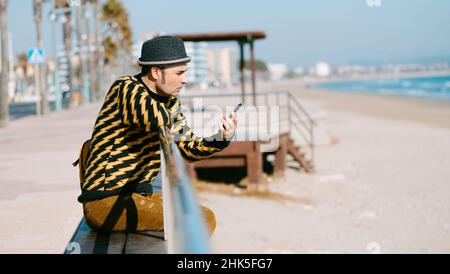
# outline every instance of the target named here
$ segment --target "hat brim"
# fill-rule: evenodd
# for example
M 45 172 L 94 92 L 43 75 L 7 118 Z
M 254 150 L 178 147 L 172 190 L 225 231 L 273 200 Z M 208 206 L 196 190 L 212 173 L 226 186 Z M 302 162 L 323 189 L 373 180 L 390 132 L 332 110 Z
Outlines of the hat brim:
M 137 63 L 142 66 L 153 65 L 164 65 L 182 63 L 186 63 L 191 61 L 191 57 L 190 56 L 183 58 L 174 60 L 166 61 L 153 61 L 149 62 L 138 60 Z

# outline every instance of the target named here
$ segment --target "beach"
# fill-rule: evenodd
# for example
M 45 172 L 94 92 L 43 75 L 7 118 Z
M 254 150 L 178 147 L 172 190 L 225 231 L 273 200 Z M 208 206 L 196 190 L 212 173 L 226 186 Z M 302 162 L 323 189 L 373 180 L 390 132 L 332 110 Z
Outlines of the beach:
M 338 140 L 337 144 L 321 144 L 316 147 L 316 174 L 308 174 L 290 168 L 284 178 L 269 183 L 270 192 L 284 195 L 285 199 L 265 199 L 236 195 L 225 195 L 215 192 L 203 192 L 199 195 L 204 204 L 211 207 L 217 213 L 218 227 L 212 239 L 217 253 L 449 253 L 450 249 L 450 188 L 450 103 L 412 98 L 316 90 L 309 89 L 294 81 L 260 85 L 261 90 L 290 90 L 313 116 L 318 117 L 320 125 Z
M 317 122 L 337 143 L 321 143 L 316 146 L 315 174 L 308 174 L 303 171 L 289 168 L 284 177 L 276 180 L 269 177 L 264 185 L 265 192 L 247 194 L 245 190 L 208 183 L 198 193 L 200 203 L 211 208 L 217 215 L 217 228 L 211 239 L 214 253 L 450 253 L 450 168 L 450 103 L 398 97 L 312 90 L 295 81 L 284 82 L 258 84 L 259 90 L 289 90 L 294 94 Z M 0 235 L 0 253 L 62 253 L 82 216 L 82 207 L 76 200 L 79 194 L 78 169 L 70 165 L 78 156 L 80 146 L 90 135 L 100 104 L 92 104 L 60 113 L 53 113 L 46 117 L 29 117 L 12 122 L 9 127 L 0 130 L 0 159 L 1 183 L 4 187 L 0 197 L 0 216 L 3 221 Z

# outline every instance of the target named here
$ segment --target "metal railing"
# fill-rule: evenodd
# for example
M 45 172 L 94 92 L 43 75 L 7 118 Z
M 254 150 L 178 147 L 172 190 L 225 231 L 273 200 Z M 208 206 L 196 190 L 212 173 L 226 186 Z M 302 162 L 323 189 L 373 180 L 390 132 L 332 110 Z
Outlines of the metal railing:
M 159 136 L 161 144 L 161 174 L 163 193 L 164 227 L 165 237 L 168 242 L 168 253 L 199 254 L 203 254 L 211 252 L 208 240 L 208 232 L 201 212 L 183 160 L 178 149 L 173 140 L 173 136 L 168 128 L 164 127 L 159 130 Z
M 297 131 L 301 132 L 310 149 L 310 163 L 313 168 L 314 166 L 314 127 L 316 123 L 305 109 L 297 99 L 289 92 L 287 92 L 288 96 L 289 107 L 288 113 L 289 119 L 289 124 L 295 127 Z M 309 135 L 310 136 L 305 136 L 302 129 L 298 126 L 298 124 L 293 121 L 293 115 L 296 120 L 300 122 L 300 123 Z M 306 122 L 302 119 L 302 114 L 306 118 Z M 301 114 L 297 113 L 297 109 L 300 110 Z M 293 108 L 292 103 L 294 106 Z

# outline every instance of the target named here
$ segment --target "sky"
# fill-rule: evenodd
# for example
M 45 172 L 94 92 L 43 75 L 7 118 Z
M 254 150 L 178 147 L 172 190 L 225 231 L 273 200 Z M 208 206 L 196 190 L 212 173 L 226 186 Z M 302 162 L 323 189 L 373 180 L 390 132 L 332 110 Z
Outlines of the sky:
M 138 38 L 140 33 L 163 31 L 170 34 L 209 32 L 249 31 L 260 30 L 266 32 L 268 38 L 256 41 L 255 48 L 256 58 L 269 63 L 285 63 L 291 67 L 312 65 L 321 60 L 335 65 L 348 64 L 372 64 L 428 62 L 450 62 L 450 0 L 444 0 L 275 0 L 229 0 L 225 1 L 203 0 L 173 0 L 169 1 L 137 0 L 122 0 L 128 12 L 134 37 Z M 13 46 L 15 54 L 26 51 L 35 46 L 32 0 L 9 0 L 9 26 L 13 39 Z M 51 52 L 52 32 L 48 17 L 49 7 L 46 7 L 44 24 L 45 50 Z M 235 41 L 224 44 L 237 48 Z

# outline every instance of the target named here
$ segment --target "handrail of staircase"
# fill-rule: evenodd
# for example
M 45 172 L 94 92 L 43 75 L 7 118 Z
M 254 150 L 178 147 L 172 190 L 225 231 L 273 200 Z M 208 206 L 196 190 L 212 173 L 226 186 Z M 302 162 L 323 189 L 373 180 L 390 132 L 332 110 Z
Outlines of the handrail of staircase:
M 203 254 L 211 252 L 208 240 L 208 232 L 193 189 L 185 165 L 178 149 L 173 140 L 173 136 L 167 127 L 163 127 L 158 130 L 161 146 L 161 155 L 163 194 L 164 218 L 164 228 L 168 242 L 168 249 L 169 253 L 186 254 Z
M 290 126 L 289 128 L 291 131 L 291 125 L 295 126 L 298 132 L 304 137 L 306 142 L 308 143 L 311 154 L 310 155 L 310 163 L 314 168 L 314 162 L 315 158 L 314 151 L 314 126 L 317 125 L 316 123 L 305 109 L 295 97 L 288 91 L 288 102 L 289 122 Z M 291 114 L 294 114 L 298 121 L 299 121 L 303 124 L 305 128 L 309 133 L 309 138 L 306 138 L 301 130 L 299 130 L 297 126 L 298 124 L 293 121 Z M 300 114 L 297 113 L 296 109 L 300 109 L 305 116 L 308 120 L 309 124 L 307 125 L 303 120 Z M 294 107 L 289 103 L 294 101 L 295 107 Z
M 301 130 L 301 129 L 297 123 L 292 123 L 292 126 L 296 127 L 295 128 L 302 136 L 308 144 L 312 142 L 310 141 L 312 141 L 310 137 L 306 136 L 303 130 Z M 309 134 L 309 129 L 307 129 L 308 131 Z
M 297 98 L 293 96 L 290 92 L 288 92 L 289 100 L 290 98 L 289 102 L 294 102 L 295 104 L 302 112 L 308 119 L 311 124 L 314 125 L 315 125 L 315 122 L 309 114 L 297 99 Z
M 270 91 L 263 94 L 266 96 L 266 102 L 268 102 L 268 94 L 277 94 L 277 96 L 280 94 L 287 95 L 288 97 L 287 108 L 288 106 L 288 114 L 289 132 L 291 132 L 293 126 L 305 140 L 309 147 L 311 154 L 310 162 L 313 167 L 314 165 L 314 131 L 313 127 L 317 124 L 315 122 L 309 114 L 296 98 L 288 91 Z M 292 113 L 298 122 L 303 125 L 303 126 L 309 134 L 309 138 L 305 136 L 304 132 L 300 129 L 298 124 L 293 120 Z M 297 111 L 298 108 L 301 111 L 307 119 L 308 123 L 305 122 Z M 293 101 L 297 109 L 289 103 Z
M 308 125 L 309 119 L 306 121 L 303 119 L 302 119 L 300 114 L 298 114 L 297 110 L 291 106 L 290 105 L 290 110 L 294 113 L 297 118 L 298 122 L 299 122 L 306 128 L 308 128 L 309 125 L 312 125 L 312 123 L 309 123 Z

